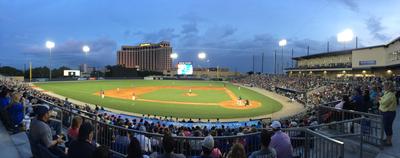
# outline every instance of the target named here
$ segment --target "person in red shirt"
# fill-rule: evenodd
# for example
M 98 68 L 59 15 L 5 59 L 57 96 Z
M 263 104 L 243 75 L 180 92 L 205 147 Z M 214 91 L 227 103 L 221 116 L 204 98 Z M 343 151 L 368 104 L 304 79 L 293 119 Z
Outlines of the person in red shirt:
M 82 122 L 82 118 L 79 116 L 75 116 L 72 121 L 72 125 L 71 126 L 68 130 L 68 134 L 69 138 L 72 138 L 73 140 L 77 139 L 79 132 L 79 127 L 81 126 Z

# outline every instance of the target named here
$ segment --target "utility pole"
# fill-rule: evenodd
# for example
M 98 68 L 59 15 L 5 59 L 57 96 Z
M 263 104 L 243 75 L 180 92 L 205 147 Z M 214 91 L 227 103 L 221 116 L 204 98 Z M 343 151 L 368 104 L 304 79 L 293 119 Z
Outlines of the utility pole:
M 331 51 L 330 50 L 330 44 L 328 40 L 327 45 L 327 52 Z
M 291 68 L 293 68 L 293 57 L 294 51 L 292 47 L 291 58 Z
M 276 58 L 277 52 L 275 49 L 274 56 L 274 74 L 278 73 L 277 72 L 277 67 Z
M 254 54 L 252 60 L 253 58 L 253 63 L 252 61 L 253 65 L 252 70 L 255 75 L 255 62 L 254 64 L 255 60 L 255 58 Z
M 262 57 L 261 66 L 261 72 L 264 73 L 264 69 L 263 71 L 264 67 L 264 53 L 262 53 Z
M 356 45 L 356 50 L 358 47 L 358 39 L 357 35 L 355 39 Z
M 307 57 L 309 54 L 309 50 L 310 50 L 309 46 L 307 46 Z

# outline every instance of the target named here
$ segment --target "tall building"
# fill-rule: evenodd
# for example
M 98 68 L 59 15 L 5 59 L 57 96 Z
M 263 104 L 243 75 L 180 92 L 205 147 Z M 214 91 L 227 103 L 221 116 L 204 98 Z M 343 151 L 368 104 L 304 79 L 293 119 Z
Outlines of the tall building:
M 165 70 L 170 70 L 172 66 L 172 60 L 169 55 L 173 52 L 169 42 L 163 41 L 155 44 L 151 43 L 146 43 L 140 44 L 136 46 L 122 46 L 121 49 L 117 53 L 117 64 L 123 66 L 127 68 L 136 68 L 140 70 L 157 71 L 161 72 Z

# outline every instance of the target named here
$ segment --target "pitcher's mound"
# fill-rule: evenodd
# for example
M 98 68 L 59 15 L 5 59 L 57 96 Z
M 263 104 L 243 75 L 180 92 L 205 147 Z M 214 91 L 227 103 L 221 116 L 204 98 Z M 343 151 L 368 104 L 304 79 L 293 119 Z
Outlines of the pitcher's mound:
M 231 101 L 224 101 L 219 103 L 220 105 L 221 106 L 225 108 L 238 109 L 250 109 L 257 108 L 261 106 L 261 103 L 257 101 L 251 100 L 249 105 L 238 105 L 236 101 L 229 100 Z
M 197 96 L 197 94 L 195 93 L 185 93 L 184 96 L 190 96 L 188 97 Z

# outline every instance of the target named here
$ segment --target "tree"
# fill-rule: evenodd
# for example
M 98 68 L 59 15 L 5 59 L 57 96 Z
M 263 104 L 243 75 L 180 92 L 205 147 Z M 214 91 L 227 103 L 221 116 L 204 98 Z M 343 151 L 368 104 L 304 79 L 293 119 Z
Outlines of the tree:
M 19 70 L 13 67 L 7 66 L 3 66 L 5 67 L 0 67 L 0 74 L 6 76 L 23 76 L 23 71 L 21 70 Z
M 247 72 L 248 75 L 253 75 L 255 73 L 252 71 Z

